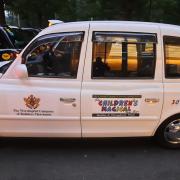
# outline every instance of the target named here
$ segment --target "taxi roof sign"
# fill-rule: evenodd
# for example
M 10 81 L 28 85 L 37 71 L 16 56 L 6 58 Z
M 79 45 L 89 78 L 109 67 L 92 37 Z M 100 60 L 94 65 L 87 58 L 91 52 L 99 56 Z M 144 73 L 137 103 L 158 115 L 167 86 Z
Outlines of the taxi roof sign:
M 57 20 L 48 20 L 49 24 L 48 26 L 51 26 L 57 24 L 63 23 L 63 21 Z

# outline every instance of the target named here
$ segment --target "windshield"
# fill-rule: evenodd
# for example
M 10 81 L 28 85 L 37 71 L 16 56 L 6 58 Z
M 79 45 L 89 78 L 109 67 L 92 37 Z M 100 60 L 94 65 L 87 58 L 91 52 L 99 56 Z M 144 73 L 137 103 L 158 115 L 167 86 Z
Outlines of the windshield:
M 33 38 L 34 37 L 38 34 L 38 31 L 34 30 L 35 29 L 21 28 L 23 29 L 19 28 L 15 28 L 5 27 L 4 29 L 8 35 L 11 41 L 15 47 L 15 48 L 20 49 L 24 48 Z
M 6 36 L 6 34 L 1 28 L 0 30 L 0 49 L 9 49 L 13 48 L 12 45 Z
M 33 38 L 38 32 L 36 33 L 35 31 L 28 29 L 27 29 L 11 28 L 11 30 L 13 33 L 13 37 L 15 41 L 15 46 L 20 49 L 24 48 Z

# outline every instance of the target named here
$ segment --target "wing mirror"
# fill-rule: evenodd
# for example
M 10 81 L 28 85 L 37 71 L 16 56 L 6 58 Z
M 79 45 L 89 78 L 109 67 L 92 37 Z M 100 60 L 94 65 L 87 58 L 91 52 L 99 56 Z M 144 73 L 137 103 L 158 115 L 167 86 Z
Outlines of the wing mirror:
M 28 77 L 28 73 L 27 68 L 25 64 L 19 64 L 21 65 L 17 65 L 15 68 L 15 73 L 16 77 L 18 77 L 20 79 L 27 79 Z

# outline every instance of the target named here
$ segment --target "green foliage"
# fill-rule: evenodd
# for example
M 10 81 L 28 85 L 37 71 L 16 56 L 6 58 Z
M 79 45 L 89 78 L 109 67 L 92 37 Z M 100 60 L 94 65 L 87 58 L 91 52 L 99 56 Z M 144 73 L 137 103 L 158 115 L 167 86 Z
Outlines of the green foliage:
M 180 0 L 109 0 L 51 0 L 53 1 L 45 0 L 6 0 L 6 7 L 17 14 L 19 14 L 21 18 L 27 25 L 32 26 L 37 26 L 42 27 L 47 26 L 47 20 L 57 18 L 64 21 L 91 20 L 128 20 L 147 21 L 162 22 L 176 24 L 180 24 Z

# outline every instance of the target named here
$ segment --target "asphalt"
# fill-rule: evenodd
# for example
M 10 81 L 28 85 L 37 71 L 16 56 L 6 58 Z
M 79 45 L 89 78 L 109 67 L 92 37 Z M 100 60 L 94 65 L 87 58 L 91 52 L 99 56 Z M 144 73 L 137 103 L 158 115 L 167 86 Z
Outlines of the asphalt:
M 3 138 L 0 142 L 0 180 L 132 180 L 180 180 L 180 149 L 173 150 L 160 147 L 149 138 L 117 139 L 80 140 L 66 139 L 9 139 Z

